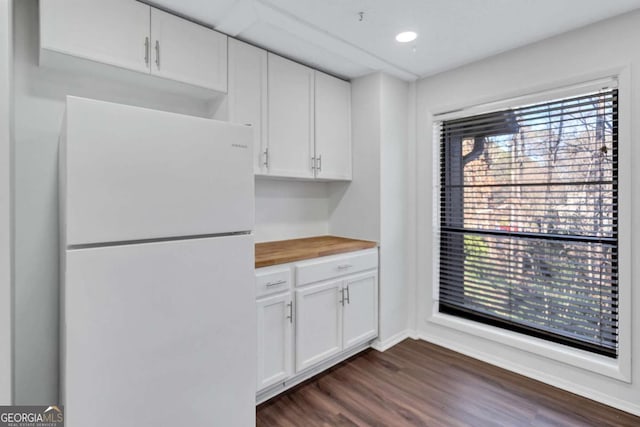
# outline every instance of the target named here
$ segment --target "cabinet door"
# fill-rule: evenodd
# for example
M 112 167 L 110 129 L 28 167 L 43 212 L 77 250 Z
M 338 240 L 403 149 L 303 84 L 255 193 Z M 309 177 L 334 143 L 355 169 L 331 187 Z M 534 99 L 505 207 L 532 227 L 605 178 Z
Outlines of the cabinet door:
M 312 161 L 314 149 L 314 119 L 313 115 L 314 107 L 314 71 L 309 68 L 269 53 L 268 58 L 268 116 L 269 174 L 283 177 L 314 178 L 314 172 Z
M 332 281 L 317 285 L 313 285 L 296 290 L 296 372 L 299 372 L 340 352 L 342 348 L 342 281 Z
M 293 311 L 291 293 L 287 293 L 260 299 L 257 302 L 258 346 L 257 359 L 258 373 L 257 390 L 259 391 L 269 386 L 282 381 L 292 374 L 292 333 Z
M 350 83 L 316 71 L 315 82 L 315 152 L 317 159 L 317 177 L 323 179 L 352 180 L 351 122 L 351 87 Z
M 254 133 L 254 154 L 253 158 L 254 170 L 256 174 L 266 173 L 268 164 L 266 125 L 267 103 L 267 51 L 233 39 L 229 39 L 229 77 L 228 98 L 229 120 L 238 123 L 251 125 Z
M 152 8 L 151 13 L 152 59 L 151 74 L 222 92 L 227 92 L 227 36 L 186 20 L 156 9 Z
M 40 38 L 41 48 L 55 51 L 124 68 L 148 73 L 150 60 L 146 46 L 149 36 L 150 7 L 137 1 L 129 0 L 45 0 L 39 2 L 40 12 Z
M 378 333 L 378 280 L 377 271 L 370 271 L 345 278 L 344 283 L 344 296 L 345 300 L 344 309 L 344 349 L 360 344 L 376 337 Z

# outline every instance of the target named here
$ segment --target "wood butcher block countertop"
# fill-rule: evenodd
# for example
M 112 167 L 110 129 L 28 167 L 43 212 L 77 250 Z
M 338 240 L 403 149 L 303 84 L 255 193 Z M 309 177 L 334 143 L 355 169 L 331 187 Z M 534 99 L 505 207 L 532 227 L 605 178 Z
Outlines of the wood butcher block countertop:
M 344 253 L 378 247 L 377 243 L 372 241 L 358 240 L 333 236 L 320 236 L 315 237 L 259 243 L 255 244 L 255 268 L 263 267 L 331 255 Z

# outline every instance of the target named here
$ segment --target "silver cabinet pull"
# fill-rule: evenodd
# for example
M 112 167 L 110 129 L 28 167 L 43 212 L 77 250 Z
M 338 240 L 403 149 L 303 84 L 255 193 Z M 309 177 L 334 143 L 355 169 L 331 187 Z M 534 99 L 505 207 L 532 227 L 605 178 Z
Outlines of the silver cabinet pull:
M 349 285 L 347 285 L 346 290 L 346 300 L 347 304 L 350 304 L 350 292 Z
M 271 287 L 281 285 L 287 283 L 287 281 L 285 280 L 277 280 L 279 281 L 271 282 L 266 283 L 266 287 Z
M 343 270 L 348 269 L 354 266 L 350 265 L 352 264 L 340 264 L 342 265 L 338 265 L 337 268 L 339 270 Z
M 344 306 L 345 300 L 344 288 L 342 288 L 340 289 L 341 297 L 339 303 L 343 306 Z
M 317 167 L 317 171 L 320 172 L 322 171 L 322 157 L 320 154 L 317 159 L 318 164 Z
M 160 45 L 159 40 L 156 40 L 155 47 L 156 58 L 155 62 L 158 69 L 160 69 Z
M 145 37 L 145 63 L 148 67 L 149 63 L 150 46 L 150 42 L 149 37 Z
M 269 150 L 267 146 L 264 151 L 264 160 L 263 165 L 267 168 L 269 168 Z
M 293 323 L 293 304 L 291 300 L 287 305 L 287 306 L 289 309 L 289 315 L 285 318 L 289 319 L 290 323 Z
M 316 157 L 311 157 L 311 168 L 314 172 L 316 169 Z

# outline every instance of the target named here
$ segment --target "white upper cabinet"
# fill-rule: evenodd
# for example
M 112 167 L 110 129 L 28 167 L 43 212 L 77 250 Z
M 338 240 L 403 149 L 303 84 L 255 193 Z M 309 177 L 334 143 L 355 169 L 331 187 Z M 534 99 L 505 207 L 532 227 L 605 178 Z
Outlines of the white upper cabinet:
M 261 139 L 260 152 L 256 152 L 256 174 L 278 177 L 327 180 L 352 180 L 351 127 L 351 87 L 350 83 L 283 58 L 269 53 L 266 70 L 261 77 L 267 76 L 267 107 L 268 125 L 267 138 Z M 242 102 L 250 104 L 252 109 L 257 109 L 262 100 L 257 83 L 253 83 L 253 100 L 249 94 L 242 94 Z M 262 82 L 257 74 L 262 68 L 255 63 L 251 71 L 238 70 L 236 65 L 229 68 L 244 81 L 249 73 L 256 73 L 251 77 L 253 82 Z M 239 120 L 233 116 L 235 110 L 247 112 L 249 107 L 234 107 L 239 101 L 230 97 L 229 109 L 232 120 Z M 259 117 L 258 111 L 251 110 L 254 117 Z M 245 59 L 246 64 L 258 62 Z M 261 118 L 266 114 L 263 109 Z M 230 76 L 230 83 L 235 78 Z M 235 89 L 241 94 L 242 89 Z
M 41 48 L 137 71 L 149 72 L 149 61 L 146 43 L 150 43 L 149 38 L 149 25 L 150 7 L 140 2 L 129 0 L 45 0 L 40 2 L 40 38 Z
M 166 13 L 134 0 L 42 0 L 40 4 L 40 32 L 41 64 L 69 66 L 60 62 L 60 58 L 50 55 L 55 53 L 89 60 L 155 76 L 218 92 L 227 92 L 227 36 L 181 18 Z
M 221 92 L 227 92 L 227 36 L 165 12 L 151 8 L 151 34 L 153 58 L 151 66 L 152 74 L 170 79 Z
M 229 120 L 238 123 L 251 125 L 254 133 L 254 152 L 253 161 L 255 174 L 265 174 L 268 170 L 267 125 L 267 51 L 233 39 L 229 39 L 228 53 L 229 69 L 228 104 Z
M 351 87 L 350 83 L 328 75 L 324 73 L 316 71 L 315 76 L 315 153 L 317 160 L 316 176 L 321 179 L 342 180 L 351 180 L 352 176 L 351 137 Z
M 273 54 L 268 54 L 268 157 L 269 174 L 280 177 L 303 178 L 315 178 L 314 144 L 314 70 Z

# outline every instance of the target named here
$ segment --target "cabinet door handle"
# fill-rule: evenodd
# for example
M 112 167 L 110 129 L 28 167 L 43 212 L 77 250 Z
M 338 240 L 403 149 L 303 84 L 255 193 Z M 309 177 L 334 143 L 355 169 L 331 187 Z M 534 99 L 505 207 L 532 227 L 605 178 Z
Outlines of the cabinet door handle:
M 349 285 L 347 285 L 346 290 L 346 300 L 347 304 L 350 304 L 350 292 Z
M 343 307 L 344 305 L 345 299 L 344 288 L 342 288 L 340 289 L 341 297 L 339 302 Z
M 311 157 L 311 167 L 312 171 L 315 171 L 316 169 L 316 157 Z
M 353 267 L 351 264 L 340 264 L 342 265 L 338 265 L 337 268 L 339 270 L 345 270 L 350 268 Z
M 317 159 L 318 164 L 317 167 L 317 171 L 320 172 L 322 171 L 322 157 L 320 154 Z
M 264 160 L 263 165 L 267 168 L 269 168 L 269 150 L 267 146 L 264 151 Z
M 156 40 L 155 46 L 155 50 L 156 56 L 155 62 L 158 70 L 160 69 L 160 45 L 159 40 Z
M 145 65 L 149 66 L 150 43 L 149 37 L 145 37 Z
M 285 280 L 277 280 L 279 281 L 271 282 L 266 283 L 266 287 L 271 287 L 281 285 L 287 283 L 287 281 Z
M 293 304 L 291 300 L 287 305 L 287 306 L 289 309 L 289 315 L 285 318 L 289 319 L 290 323 L 293 323 Z

